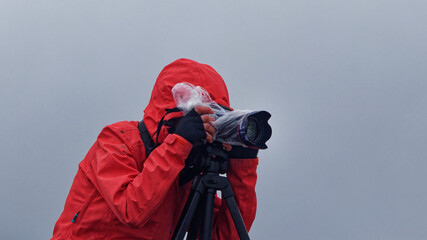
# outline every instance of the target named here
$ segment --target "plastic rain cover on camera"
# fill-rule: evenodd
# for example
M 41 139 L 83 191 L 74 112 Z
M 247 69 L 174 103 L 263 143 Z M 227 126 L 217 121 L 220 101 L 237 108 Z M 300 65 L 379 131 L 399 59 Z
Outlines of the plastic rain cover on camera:
M 200 86 L 195 86 L 192 84 L 185 82 L 178 83 L 172 88 L 172 92 L 176 105 L 183 113 L 185 115 L 197 106 L 208 106 L 215 112 L 211 116 L 217 120 L 211 124 L 215 129 L 215 135 L 213 136 L 214 140 L 232 145 L 246 146 L 242 142 L 239 137 L 239 126 L 246 115 L 252 112 L 251 110 L 242 110 L 228 111 L 224 109 L 212 100 L 208 92 Z

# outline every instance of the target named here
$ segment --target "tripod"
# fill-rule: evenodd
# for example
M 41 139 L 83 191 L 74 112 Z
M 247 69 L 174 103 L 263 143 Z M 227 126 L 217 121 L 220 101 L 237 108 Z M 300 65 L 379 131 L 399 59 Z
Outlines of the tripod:
M 212 239 L 213 216 L 214 210 L 214 202 L 216 191 L 220 189 L 222 198 L 226 201 L 229 210 L 240 239 L 249 240 L 249 236 L 237 205 L 229 180 L 225 177 L 218 175 L 224 173 L 228 170 L 228 155 L 224 150 L 209 144 L 206 148 L 207 152 L 207 156 L 202 161 L 205 169 L 202 174 L 198 174 L 194 177 L 190 193 L 172 238 L 174 240 L 178 240 L 183 239 L 187 230 L 188 230 L 187 240 L 195 240 L 200 233 L 200 240 L 208 240 Z

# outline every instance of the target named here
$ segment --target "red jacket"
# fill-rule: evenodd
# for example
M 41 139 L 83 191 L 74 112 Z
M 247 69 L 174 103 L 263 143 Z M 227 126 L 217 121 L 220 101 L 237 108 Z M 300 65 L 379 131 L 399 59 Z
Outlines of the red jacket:
M 147 158 L 138 127 L 138 122 L 123 121 L 105 127 L 102 131 L 84 159 L 80 164 L 65 204 L 64 210 L 56 223 L 52 239 L 170 239 L 175 228 L 191 187 L 191 182 L 183 186 L 178 186 L 178 175 L 185 165 L 185 161 L 192 148 L 192 144 L 177 134 L 168 134 L 167 129 L 163 126 L 159 139 L 160 144 Z M 185 81 L 205 88 L 217 103 L 229 107 L 228 92 L 222 79 L 211 67 L 186 59 L 180 59 L 165 67 L 156 81 L 149 104 L 145 110 L 144 122 L 151 135 L 155 133 L 157 125 L 167 108 L 174 108 L 175 104 L 170 90 L 176 83 Z M 256 207 L 256 196 L 255 191 L 257 159 L 230 159 L 230 168 L 227 175 L 232 187 L 247 229 L 249 230 L 255 217 Z M 213 239 L 239 239 L 225 202 L 217 199 L 215 209 Z M 181 113 L 168 114 L 168 119 L 175 117 Z

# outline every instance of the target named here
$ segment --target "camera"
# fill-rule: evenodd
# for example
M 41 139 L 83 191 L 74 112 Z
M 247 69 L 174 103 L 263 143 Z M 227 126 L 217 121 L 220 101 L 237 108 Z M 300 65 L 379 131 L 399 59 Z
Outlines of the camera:
M 226 108 L 221 106 L 211 99 L 208 92 L 200 86 L 195 86 L 189 83 L 183 82 L 176 84 L 172 89 L 172 94 L 178 108 L 185 114 L 198 105 L 202 105 L 210 107 L 215 113 L 211 115 L 217 120 L 212 123 L 215 130 L 214 140 L 220 142 L 232 145 L 238 145 L 246 147 L 250 147 L 260 149 L 266 149 L 267 147 L 266 143 L 270 138 L 272 134 L 271 126 L 267 123 L 271 116 L 271 114 L 266 111 L 238 110 L 231 111 Z
M 267 147 L 266 143 L 270 138 L 272 134 L 271 126 L 267 123 L 271 116 L 271 114 L 266 111 L 234 110 L 236 111 L 228 111 L 216 118 L 216 121 L 212 124 L 216 130 L 214 138 L 215 140 L 232 145 L 239 145 L 247 147 L 251 147 L 261 149 L 266 149 Z

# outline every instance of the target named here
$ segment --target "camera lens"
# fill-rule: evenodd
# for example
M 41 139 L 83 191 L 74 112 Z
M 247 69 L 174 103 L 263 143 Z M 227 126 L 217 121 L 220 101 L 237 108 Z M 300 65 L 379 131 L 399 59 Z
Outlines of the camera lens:
M 246 135 L 248 139 L 248 140 L 252 142 L 256 140 L 258 136 L 258 125 L 255 119 L 249 118 L 248 120 L 248 124 L 247 128 Z
M 260 149 L 267 149 L 266 141 L 270 139 L 272 131 L 271 127 L 268 123 L 268 120 L 272 115 L 266 111 L 253 111 L 244 116 L 244 117 L 239 128 L 239 134 L 241 142 L 250 147 L 254 147 Z

